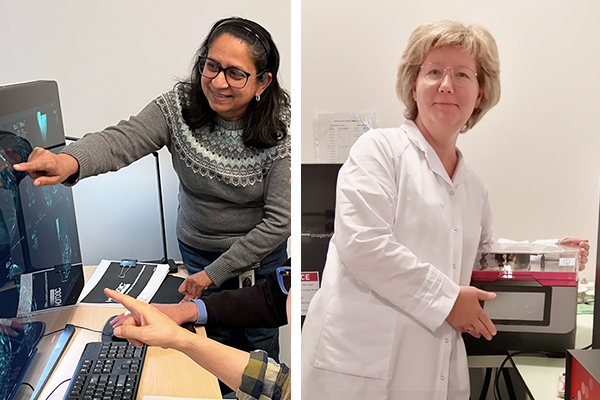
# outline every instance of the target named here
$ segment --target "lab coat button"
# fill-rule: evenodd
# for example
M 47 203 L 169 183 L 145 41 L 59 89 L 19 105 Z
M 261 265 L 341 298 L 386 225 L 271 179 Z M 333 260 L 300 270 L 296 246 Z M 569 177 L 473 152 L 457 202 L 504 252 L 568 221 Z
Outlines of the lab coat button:
M 453 196 L 454 195 L 454 191 L 450 191 L 450 195 Z
M 457 226 L 453 226 L 453 230 L 456 231 L 458 230 Z
M 445 342 L 448 343 L 449 341 L 449 339 L 447 338 L 445 338 Z
M 457 267 L 457 265 L 455 264 L 453 264 L 453 268 L 456 269 Z
M 442 375 L 441 378 L 442 381 L 446 378 Z

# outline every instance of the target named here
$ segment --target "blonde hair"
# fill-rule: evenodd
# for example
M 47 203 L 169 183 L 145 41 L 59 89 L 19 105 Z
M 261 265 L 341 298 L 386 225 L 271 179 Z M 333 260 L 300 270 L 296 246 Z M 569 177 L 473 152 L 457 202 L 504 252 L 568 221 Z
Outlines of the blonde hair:
M 477 66 L 477 78 L 483 94 L 479 105 L 474 111 L 460 131 L 465 132 L 470 129 L 482 118 L 484 114 L 497 104 L 500 98 L 500 65 L 497 46 L 494 38 L 488 30 L 476 25 L 465 25 L 459 22 L 450 20 L 445 20 L 437 22 L 422 24 L 414 30 L 409 39 L 398 69 L 396 85 L 396 91 L 399 98 L 405 105 L 404 117 L 414 121 L 418 114 L 417 105 L 413 97 L 412 90 L 423 62 L 430 50 L 437 47 L 450 46 L 459 47 L 475 59 Z

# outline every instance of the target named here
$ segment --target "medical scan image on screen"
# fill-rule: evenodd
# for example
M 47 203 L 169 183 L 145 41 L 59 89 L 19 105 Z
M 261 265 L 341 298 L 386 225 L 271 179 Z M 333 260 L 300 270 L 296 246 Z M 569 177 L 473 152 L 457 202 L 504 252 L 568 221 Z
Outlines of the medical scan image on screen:
M 22 317 L 36 311 L 75 303 L 82 286 L 81 258 L 77 233 L 72 192 L 70 188 L 62 185 L 35 187 L 31 178 L 25 173 L 14 171 L 13 165 L 27 160 L 34 147 L 42 147 L 52 150 L 64 145 L 64 136 L 58 102 L 45 104 L 6 115 L 0 115 L 0 303 L 0 318 Z

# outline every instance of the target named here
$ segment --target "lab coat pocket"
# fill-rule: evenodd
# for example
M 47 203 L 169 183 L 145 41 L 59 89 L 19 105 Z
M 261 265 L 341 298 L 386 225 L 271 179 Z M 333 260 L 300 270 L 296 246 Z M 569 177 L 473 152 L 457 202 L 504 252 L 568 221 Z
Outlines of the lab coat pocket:
M 383 380 L 388 378 L 396 323 L 396 311 L 389 307 L 379 304 L 373 304 L 345 299 L 333 298 L 326 316 L 318 345 L 315 361 L 315 367 L 335 372 Z

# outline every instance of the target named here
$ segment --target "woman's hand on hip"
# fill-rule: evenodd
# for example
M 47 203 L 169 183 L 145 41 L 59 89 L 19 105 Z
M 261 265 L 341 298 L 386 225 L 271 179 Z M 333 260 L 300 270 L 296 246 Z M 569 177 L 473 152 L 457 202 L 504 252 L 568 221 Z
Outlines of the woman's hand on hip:
M 479 301 L 491 301 L 496 297 L 496 293 L 487 292 L 471 286 L 461 286 L 459 294 L 451 311 L 446 320 L 454 329 L 460 332 L 467 332 L 477 338 L 483 336 L 490 341 L 497 332 L 495 326 L 483 310 Z
M 180 293 L 184 294 L 184 298 L 181 302 L 186 302 L 192 299 L 196 299 L 200 297 L 203 291 L 213 284 L 212 280 L 208 276 L 205 271 L 201 271 L 187 277 L 181 285 L 178 290 Z

